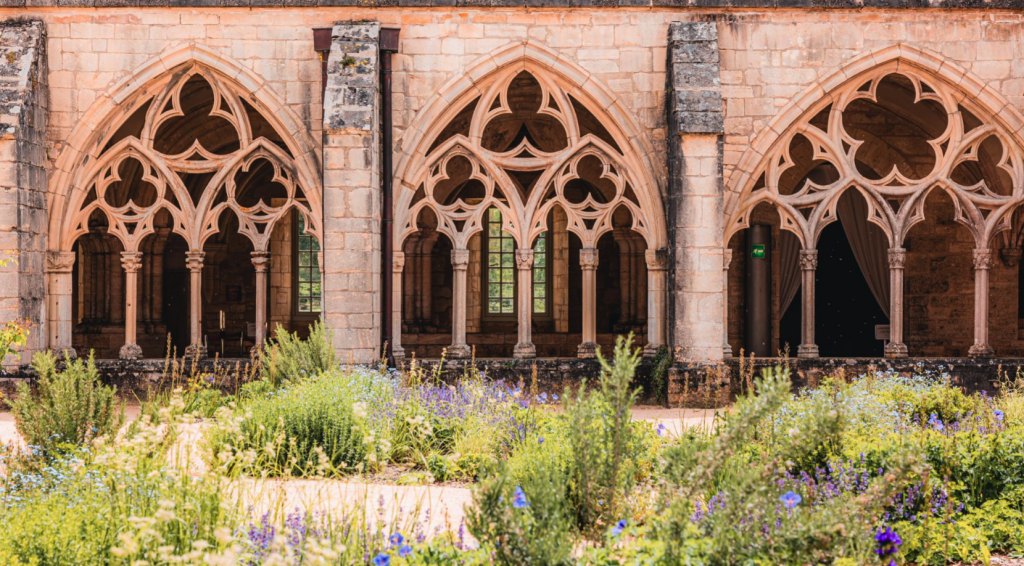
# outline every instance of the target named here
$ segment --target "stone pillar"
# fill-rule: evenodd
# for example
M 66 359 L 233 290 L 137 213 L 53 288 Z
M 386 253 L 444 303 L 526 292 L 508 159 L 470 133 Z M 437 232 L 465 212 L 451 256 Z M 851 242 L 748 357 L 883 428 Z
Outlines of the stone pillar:
M 724 123 L 716 26 L 715 22 L 672 22 L 669 27 L 669 62 L 670 88 L 668 104 L 669 150 L 668 230 L 673 269 L 670 273 L 672 332 L 672 343 L 676 359 L 716 363 L 723 358 L 723 284 L 722 280 L 723 196 L 724 191 L 722 167 Z
M 451 253 L 451 259 L 453 267 L 453 275 L 452 344 L 448 349 L 448 357 L 452 359 L 462 359 L 470 357 L 472 351 L 466 342 L 466 306 L 467 284 L 467 273 L 469 257 L 469 249 L 454 249 Z
M 3 360 L 4 367 L 11 368 L 29 363 L 34 353 L 48 347 L 47 339 L 54 331 L 46 326 L 53 315 L 47 312 L 47 304 L 55 301 L 47 296 L 47 282 L 65 277 L 48 274 L 48 202 L 47 177 L 48 162 L 46 153 L 48 108 L 47 34 L 43 21 L 13 18 L 0 22 L 0 53 L 5 54 L 0 70 L 0 203 L 0 271 L 0 326 L 9 321 L 26 321 L 32 326 L 25 345 Z M 60 331 L 67 341 L 65 347 L 72 355 L 70 313 L 67 328 Z M 70 301 L 71 275 L 68 271 L 66 285 Z M 55 235 L 49 245 L 55 248 L 61 245 Z
M 123 251 L 121 255 L 121 262 L 125 272 L 125 342 L 119 352 L 119 359 L 134 360 L 142 357 L 142 350 L 137 344 L 138 296 L 137 280 L 142 261 L 143 253 L 136 251 Z
M 363 21 L 359 22 L 338 22 L 334 25 L 327 69 L 327 82 L 323 102 L 323 186 L 324 204 L 323 251 L 324 321 L 333 332 L 335 349 L 344 358 L 359 363 L 373 363 L 379 360 L 382 328 L 381 297 L 381 217 L 382 213 L 380 119 L 379 22 Z
M 72 345 L 73 313 L 73 294 L 72 273 L 76 257 L 75 252 L 71 251 L 63 252 L 51 251 L 46 254 L 47 262 L 47 273 L 48 295 L 47 307 L 48 315 L 48 347 L 58 356 L 76 357 L 76 353 Z
M 532 281 L 534 257 L 534 250 L 530 248 L 518 248 L 515 252 L 515 258 L 517 266 L 518 286 L 517 306 L 518 310 L 518 341 L 513 351 L 514 358 L 531 358 L 536 357 L 536 349 L 532 341 L 532 314 L 533 308 Z
M 655 356 L 666 343 L 667 288 L 666 287 L 669 251 L 665 249 L 647 249 L 645 253 L 648 283 L 647 318 L 648 342 L 644 349 L 644 356 Z
M 637 290 L 631 280 L 633 273 L 632 257 L 633 251 L 633 243 L 628 229 L 615 229 L 612 234 L 619 252 L 619 262 L 620 314 L 619 323 L 624 325 L 633 323 L 636 319 L 634 302 L 632 294 Z
M 595 358 L 597 348 L 596 329 L 596 271 L 598 266 L 599 256 L 597 248 L 581 248 L 580 253 L 580 263 L 582 270 L 582 342 L 578 348 L 578 358 Z
M 814 335 L 815 327 L 815 278 L 818 254 L 817 250 L 799 250 L 799 261 L 802 277 L 801 287 L 802 301 L 802 318 L 801 322 L 802 332 L 802 343 L 798 347 L 798 358 L 818 358 L 818 348 L 816 344 Z
M 185 352 L 185 358 L 201 358 L 206 356 L 206 349 L 202 342 L 202 277 L 205 253 L 201 251 L 188 251 L 186 255 L 186 265 L 190 272 L 190 343 Z
M 973 252 L 973 263 L 975 279 L 974 338 L 974 343 L 968 351 L 970 357 L 991 357 L 995 354 L 989 344 L 988 335 L 989 287 L 989 275 L 992 264 L 992 251 L 987 248 L 975 248 Z
M 906 251 L 902 246 L 888 249 L 888 258 L 890 269 L 890 340 L 884 349 L 885 358 L 901 358 L 909 356 L 907 347 L 903 342 L 903 315 L 904 273 L 906 257 Z
M 729 309 L 728 305 L 729 289 L 729 271 L 731 263 L 733 251 L 729 248 L 723 248 L 723 295 L 722 299 L 723 309 L 723 357 L 728 358 L 733 356 L 729 340 Z
M 254 351 L 263 348 L 266 339 L 267 331 L 267 322 L 266 318 L 268 309 L 267 300 L 268 284 L 267 286 L 268 272 L 271 261 L 269 252 L 263 251 L 253 251 L 251 255 L 256 274 L 256 309 L 255 322 L 256 330 Z
M 390 347 L 393 356 L 396 360 L 400 360 L 404 359 L 404 350 L 401 345 L 402 325 L 403 272 L 405 264 L 405 254 L 401 251 L 394 251 L 392 256 L 393 266 L 392 305 L 392 343 Z

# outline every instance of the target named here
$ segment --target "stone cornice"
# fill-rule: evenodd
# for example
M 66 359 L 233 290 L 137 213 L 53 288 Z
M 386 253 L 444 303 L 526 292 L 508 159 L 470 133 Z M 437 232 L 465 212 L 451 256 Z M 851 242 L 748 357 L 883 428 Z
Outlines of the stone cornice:
M 1024 10 L 1024 0 L 0 0 L 0 7 L 32 8 L 37 7 L 95 7 L 225 8 L 238 7 L 247 8 L 276 7 L 312 8 L 321 7 L 388 8 L 614 8 L 702 8 L 725 9 L 773 9 L 782 8 L 805 9 L 943 9 Z

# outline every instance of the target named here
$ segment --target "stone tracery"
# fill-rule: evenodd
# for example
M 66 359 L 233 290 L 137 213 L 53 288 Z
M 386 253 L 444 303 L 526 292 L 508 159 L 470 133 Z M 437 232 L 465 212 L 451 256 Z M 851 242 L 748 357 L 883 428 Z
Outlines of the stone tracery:
M 990 240 L 1011 227 L 1012 212 L 1024 201 L 1024 157 L 1016 138 L 991 117 L 991 113 L 953 86 L 918 69 L 892 61 L 853 78 L 809 107 L 774 143 L 752 173 L 726 226 L 725 241 L 749 225 L 753 210 L 761 203 L 771 203 L 780 215 L 781 227 L 800 239 L 804 297 L 801 356 L 815 357 L 813 304 L 814 268 L 809 262 L 824 227 L 838 219 L 837 204 L 847 190 L 857 190 L 868 206 L 867 220 L 881 228 L 889 242 L 891 337 L 885 355 L 896 357 L 908 355 L 902 337 L 904 245 L 910 229 L 925 219 L 925 200 L 934 189 L 944 191 L 952 200 L 956 221 L 968 229 L 975 243 L 975 341 L 969 353 L 978 356 L 992 355 L 988 342 L 988 287 L 986 258 L 991 258 Z M 910 113 L 906 108 L 931 105 L 932 116 L 945 118 L 944 128 L 922 133 L 931 154 L 913 162 L 891 158 L 876 147 L 887 142 L 863 131 L 853 132 L 844 119 L 854 106 L 867 104 Z M 904 96 L 903 106 L 887 99 Z
M 583 342 L 578 351 L 584 357 L 593 355 L 596 340 L 592 315 L 596 307 L 593 274 L 597 264 L 597 241 L 617 228 L 629 228 L 642 238 L 650 252 L 664 247 L 665 239 L 659 199 L 639 173 L 634 155 L 623 151 L 601 122 L 594 126 L 594 117 L 565 83 L 528 62 L 510 66 L 475 84 L 474 96 L 463 96 L 462 107 L 451 122 L 440 129 L 425 156 L 414 166 L 396 200 L 396 258 L 402 253 L 403 242 L 421 229 L 422 212 L 429 210 L 437 225 L 436 230 L 449 238 L 453 247 L 454 284 L 453 339 L 448 355 L 461 356 L 470 354 L 465 341 L 466 252 L 474 235 L 481 233 L 486 212 L 493 207 L 501 212 L 502 230 L 516 240 L 516 258 L 532 258 L 517 263 L 519 289 L 530 290 L 533 244 L 542 233 L 554 228 L 549 224 L 554 210 L 565 216 L 565 229 L 577 236 L 582 244 L 580 259 L 583 275 Z M 531 314 L 529 293 L 520 292 L 517 312 L 519 339 L 514 351 L 517 357 L 531 357 L 536 352 L 531 341 Z M 648 314 L 664 309 L 665 271 L 658 261 L 664 254 L 647 255 L 657 263 L 648 273 L 650 297 L 647 301 Z M 663 316 L 648 316 L 648 347 L 656 349 L 664 344 Z M 395 292 L 395 328 L 402 328 L 401 290 Z M 396 337 L 395 355 L 404 352 Z M 396 279 L 402 269 L 396 261 Z

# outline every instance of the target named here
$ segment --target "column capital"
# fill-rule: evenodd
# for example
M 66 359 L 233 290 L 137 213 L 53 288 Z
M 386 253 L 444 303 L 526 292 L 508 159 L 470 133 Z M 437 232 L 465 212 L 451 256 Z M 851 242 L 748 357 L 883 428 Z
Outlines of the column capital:
M 124 269 L 127 273 L 137 273 L 141 267 L 143 253 L 138 251 L 125 251 L 121 253 L 121 262 Z
M 906 249 L 901 247 L 888 248 L 888 261 L 890 268 L 897 269 L 905 269 L 906 253 Z
M 973 250 L 973 265 L 974 269 L 990 269 L 992 265 L 992 251 L 988 248 L 977 248 Z
M 580 251 L 580 264 L 583 269 L 588 269 L 593 270 L 597 268 L 599 260 L 599 253 L 597 248 L 582 248 Z
M 469 250 L 465 249 L 453 249 L 451 252 L 451 261 L 454 269 L 461 270 L 467 270 L 469 259 Z
M 205 252 L 201 251 L 190 251 L 186 253 L 186 264 L 189 270 L 194 272 L 202 270 L 204 264 Z
M 523 270 L 532 269 L 534 261 L 534 250 L 531 248 L 517 248 L 515 251 L 515 258 L 518 269 Z
M 252 262 L 257 273 L 266 272 L 270 266 L 271 259 L 269 251 L 255 251 L 251 253 Z
M 403 271 L 406 259 L 405 253 L 402 251 L 393 251 L 392 256 L 393 272 L 401 272 Z
M 817 268 L 818 258 L 818 250 L 800 250 L 799 255 L 799 263 L 802 270 L 814 270 Z
M 46 271 L 54 273 L 71 273 L 76 259 L 76 253 L 73 251 L 48 251 L 46 254 Z
M 667 270 L 668 266 L 669 258 L 668 250 L 665 248 L 660 248 L 656 249 L 649 249 L 645 250 L 645 259 L 648 270 L 656 270 L 658 271 Z
M 728 271 L 730 267 L 733 256 L 733 250 L 730 248 L 723 248 L 723 270 Z

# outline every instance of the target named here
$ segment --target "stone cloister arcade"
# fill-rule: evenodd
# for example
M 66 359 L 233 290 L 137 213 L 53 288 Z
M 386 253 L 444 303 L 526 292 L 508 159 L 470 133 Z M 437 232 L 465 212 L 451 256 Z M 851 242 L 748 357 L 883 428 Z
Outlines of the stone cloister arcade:
M 637 159 L 631 142 L 586 94 L 536 63 L 519 61 L 478 82 L 438 118 L 425 137 L 432 140 L 425 154 L 409 164 L 396 199 L 395 276 L 394 345 L 395 356 L 439 357 L 443 349 L 449 358 L 465 358 L 473 354 L 489 357 L 593 357 L 598 344 L 611 345 L 615 335 L 636 332 L 651 353 L 666 345 L 666 234 L 659 190 Z
M 231 77 L 191 59 L 169 69 L 129 95 L 93 141 L 99 152 L 83 155 L 77 165 L 56 229 L 56 250 L 48 254 L 50 341 L 56 351 L 93 350 L 98 357 L 164 357 L 168 345 L 187 355 L 248 356 L 249 346 L 261 346 L 272 323 L 292 329 L 320 316 L 322 210 L 318 175 L 312 174 L 299 145 L 273 124 L 264 104 Z
M 769 356 L 797 345 L 794 353 L 801 358 L 819 357 L 820 332 L 838 312 L 878 312 L 875 322 L 884 322 L 885 357 L 1021 355 L 1018 337 L 1020 267 L 1022 224 L 1018 207 L 1024 200 L 1024 156 L 1012 112 L 989 93 L 987 99 L 964 91 L 975 86 L 960 74 L 961 87 L 949 84 L 949 78 L 908 60 L 877 57 L 881 64 L 864 63 L 861 72 L 838 75 L 835 88 L 822 93 L 820 87 L 789 127 L 778 126 L 777 138 L 733 192 L 725 230 L 726 318 L 725 351 L 753 351 L 750 325 L 770 326 Z M 749 231 L 755 225 L 769 226 L 771 245 L 765 261 L 770 262 L 771 315 L 756 321 L 742 303 L 752 299 L 750 278 L 743 279 L 751 261 Z M 831 279 L 828 288 L 819 287 L 826 279 L 816 271 L 823 253 L 857 264 L 851 271 L 863 290 L 857 299 L 850 283 Z M 853 346 L 833 334 L 824 356 L 870 357 L 883 354 L 882 344 Z M 799 320 L 798 329 L 786 336 L 786 318 Z M 838 322 L 850 332 L 851 319 Z M 994 110 L 984 102 L 999 102 Z M 828 238 L 827 251 L 819 249 Z

